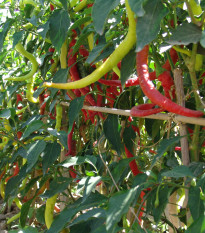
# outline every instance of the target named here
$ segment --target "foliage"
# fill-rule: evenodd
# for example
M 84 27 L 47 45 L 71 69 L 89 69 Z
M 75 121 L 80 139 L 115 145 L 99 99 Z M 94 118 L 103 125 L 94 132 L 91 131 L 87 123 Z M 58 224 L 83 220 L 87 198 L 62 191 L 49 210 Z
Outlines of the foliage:
M 110 70 L 97 81 L 85 87 L 68 90 L 45 87 L 45 81 L 64 85 L 84 78 L 100 67 L 125 39 L 130 23 L 127 16 L 128 9 L 123 1 L 115 0 L 26 0 L 14 1 L 4 0 L 0 5 L 0 14 L 2 21 L 0 27 L 0 133 L 0 186 L 1 196 L 6 204 L 14 203 L 19 207 L 20 216 L 8 221 L 7 227 L 10 233 L 19 232 L 45 232 L 49 233 L 66 232 L 106 233 L 125 232 L 129 233 L 134 232 L 204 232 L 205 206 L 205 152 L 205 124 L 181 124 L 173 120 L 171 113 L 168 120 L 151 119 L 122 115 L 116 109 L 130 110 L 135 106 L 152 103 L 142 91 L 136 68 L 136 56 L 145 46 L 149 45 L 148 65 L 151 79 L 159 92 L 175 102 L 179 101 L 175 96 L 178 83 L 173 81 L 175 68 L 180 69 L 183 73 L 183 88 L 186 107 L 192 110 L 204 111 L 205 75 L 203 57 L 205 53 L 204 32 L 204 2 L 175 0 L 126 1 L 134 13 L 136 21 L 136 35 L 137 41 L 133 47 L 115 67 L 110 64 Z M 171 81 L 158 78 L 165 70 L 170 72 Z M 113 114 L 99 112 L 103 107 L 107 109 L 115 108 Z M 183 139 L 188 141 L 188 155 L 184 153 Z M 17 50 L 19 42 L 27 52 Z M 185 155 L 191 160 L 188 164 L 183 164 Z M 165 116 L 167 109 L 161 109 Z M 83 106 L 94 107 L 87 110 Z M 146 114 L 148 109 L 141 109 Z M 181 133 L 184 126 L 186 133 Z M 95 111 L 94 106 L 101 107 Z M 20 77 L 21 81 L 17 81 L 16 77 Z M 153 110 L 153 105 L 147 105 Z

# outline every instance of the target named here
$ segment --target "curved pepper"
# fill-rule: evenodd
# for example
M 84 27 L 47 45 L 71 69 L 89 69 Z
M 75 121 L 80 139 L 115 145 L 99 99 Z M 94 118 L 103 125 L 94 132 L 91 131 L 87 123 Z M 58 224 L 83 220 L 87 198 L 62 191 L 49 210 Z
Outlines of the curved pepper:
M 125 1 L 129 22 L 129 26 L 128 33 L 124 40 L 123 41 L 108 58 L 104 63 L 89 75 L 82 79 L 74 82 L 66 83 L 49 83 L 45 82 L 43 85 L 45 87 L 49 87 L 61 89 L 76 89 L 85 87 L 97 81 L 119 63 L 122 59 L 132 48 L 135 45 L 136 41 L 136 24 L 134 16 L 134 14 L 131 9 L 129 5 L 128 0 Z

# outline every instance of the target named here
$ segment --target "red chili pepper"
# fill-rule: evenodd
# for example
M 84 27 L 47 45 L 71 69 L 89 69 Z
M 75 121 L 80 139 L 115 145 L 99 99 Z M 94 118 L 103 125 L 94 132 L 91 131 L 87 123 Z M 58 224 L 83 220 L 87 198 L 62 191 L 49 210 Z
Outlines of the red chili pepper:
M 68 134 L 67 139 L 68 152 L 67 153 L 65 156 L 71 155 L 74 156 L 76 155 L 72 155 L 72 138 L 74 130 L 75 124 L 75 122 L 74 122 L 70 133 Z
M 50 10 L 53 11 L 55 9 L 53 5 L 50 3 Z
M 22 98 L 21 94 L 16 94 L 17 99 L 16 100 L 16 104 L 17 106 L 19 102 L 22 102 Z
M 163 73 L 159 75 L 158 79 L 161 83 L 162 86 L 164 90 L 165 96 L 170 99 L 174 99 L 175 97 L 175 92 L 174 81 L 169 71 L 164 71 Z
M 53 47 L 49 48 L 49 50 L 48 51 L 52 53 L 56 52 L 55 51 L 55 48 L 51 48 Z
M 69 72 L 70 70 L 71 77 L 73 80 L 74 81 L 80 80 L 80 78 L 77 66 L 76 64 L 77 60 L 77 54 L 73 55 L 73 49 L 71 48 L 68 53 L 68 67 L 70 67 L 70 68 Z M 96 106 L 96 103 L 91 94 L 88 94 L 90 91 L 89 87 L 84 87 L 86 88 L 82 88 L 78 90 L 82 93 L 81 94 L 85 95 L 85 100 L 93 106 Z M 74 39 L 73 42 L 74 44 Z
M 175 151 L 181 151 L 181 147 L 177 146 L 175 147 Z
M 134 106 L 131 110 L 131 116 L 138 117 L 142 117 L 147 116 L 158 113 L 163 111 L 163 108 L 153 108 L 157 105 L 155 104 L 151 104 L 147 103 L 149 104 L 143 104 L 136 106 Z
M 7 183 L 9 179 L 10 180 L 12 177 L 17 176 L 20 170 L 18 165 L 18 161 L 17 163 L 14 163 L 15 167 L 13 175 L 9 176 L 11 177 L 6 178 L 5 182 L 6 181 Z
M 134 160 L 129 163 L 130 169 L 131 169 L 134 176 L 138 175 L 138 174 L 142 173 L 138 168 L 137 164 L 135 160 Z M 123 147 L 125 147 L 125 151 L 127 158 L 131 158 L 135 156 L 128 150 L 126 146 Z
M 175 49 L 171 48 L 170 51 L 170 56 L 174 65 L 175 65 L 178 60 L 178 55 Z M 165 63 L 162 67 L 163 68 L 168 71 L 171 71 L 171 67 L 168 58 Z
M 165 109 L 170 112 L 189 117 L 200 117 L 204 115 L 203 112 L 191 110 L 187 108 L 181 106 L 173 102 L 169 99 L 164 96 L 158 91 L 155 88 L 154 84 L 150 81 L 149 77 L 148 66 L 148 58 L 149 46 L 147 45 L 141 51 L 137 53 L 137 57 L 136 61 L 137 65 L 137 71 L 139 78 L 141 88 L 145 95 L 154 103 Z
M 20 131 L 18 131 L 17 134 L 17 138 L 20 139 L 21 138 L 23 133 Z

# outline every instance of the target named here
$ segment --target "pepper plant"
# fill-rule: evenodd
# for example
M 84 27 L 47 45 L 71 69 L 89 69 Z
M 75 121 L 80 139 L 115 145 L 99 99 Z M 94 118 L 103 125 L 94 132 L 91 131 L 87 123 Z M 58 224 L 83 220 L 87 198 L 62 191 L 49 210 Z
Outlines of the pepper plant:
M 205 65 L 204 61 L 205 47 L 205 1 L 185 0 L 124 0 L 23 0 L 15 1 L 4 0 L 0 5 L 1 22 L 0 29 L 0 139 L 0 194 L 5 204 L 0 213 L 5 213 L 9 206 L 14 205 L 19 209 L 18 213 L 7 219 L 6 229 L 11 233 L 18 232 L 45 232 L 49 233 L 66 232 L 105 233 L 130 232 L 194 232 L 201 233 L 205 232 L 205 151 L 204 87 Z

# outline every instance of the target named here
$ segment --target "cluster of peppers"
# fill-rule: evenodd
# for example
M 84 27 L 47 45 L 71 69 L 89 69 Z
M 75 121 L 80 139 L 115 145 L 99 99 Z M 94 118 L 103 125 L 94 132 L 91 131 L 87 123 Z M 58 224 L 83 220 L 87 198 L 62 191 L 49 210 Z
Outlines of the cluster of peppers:
M 66 92 L 71 100 L 75 97 L 85 96 L 85 105 L 102 107 L 107 106 L 112 108 L 116 99 L 122 92 L 121 82 L 119 78 L 119 72 L 114 72 L 108 73 L 112 70 L 120 70 L 121 66 L 121 61 L 136 43 L 136 23 L 134 15 L 129 6 L 128 0 L 125 0 L 129 24 L 128 34 L 116 50 L 105 60 L 103 64 L 98 66 L 92 65 L 93 72 L 85 77 L 79 72 L 78 61 L 79 57 L 85 60 L 88 56 L 89 52 L 84 46 L 80 46 L 79 51 L 73 54 L 73 47 L 76 43 L 77 32 L 73 30 L 73 36 L 67 52 L 67 65 L 71 80 L 67 83 L 43 83 L 44 87 L 49 87 L 68 90 L 71 89 L 74 95 L 70 95 L 71 92 Z M 131 110 L 131 116 L 136 117 L 142 117 L 166 111 L 189 117 L 202 117 L 204 112 L 191 110 L 181 106 L 172 101 L 175 99 L 175 92 L 174 83 L 171 72 L 171 66 L 169 60 L 165 62 L 160 73 L 153 72 L 149 73 L 148 68 L 148 61 L 149 47 L 147 44 L 142 51 L 138 52 L 136 57 L 137 77 L 128 79 L 125 83 L 125 87 L 140 85 L 143 93 L 153 102 L 135 106 Z M 26 75 L 15 78 L 8 78 L 8 80 L 15 81 L 27 81 L 27 92 L 26 96 L 27 100 L 33 103 L 40 102 L 40 116 L 45 114 L 46 103 L 45 101 L 49 94 L 41 93 L 37 99 L 33 97 L 34 76 L 38 68 L 38 64 L 34 56 L 26 51 L 20 42 L 14 47 L 19 53 L 28 58 L 32 65 L 32 70 Z M 47 228 L 50 228 L 53 220 L 53 212 L 57 196 L 57 194 L 48 199 L 46 203 L 45 219 Z M 75 124 L 74 122 L 72 129 L 67 138 L 68 150 L 66 156 L 76 156 L 76 143 L 73 139 Z M 62 106 L 58 103 L 55 108 L 55 116 L 50 114 L 51 119 L 56 119 L 56 130 L 60 131 L 61 127 L 62 113 Z M 86 111 L 82 109 L 85 123 L 89 119 L 93 124 L 95 121 L 95 116 L 98 115 L 103 121 L 105 118 L 101 112 Z M 134 158 L 129 164 L 133 174 L 135 176 L 141 173 Z M 170 56 L 174 65 L 178 61 L 177 48 L 171 48 Z M 156 79 L 159 80 L 164 91 L 164 96 L 159 92 L 151 81 Z M 13 175 L 7 178 L 6 182 L 12 177 L 17 175 L 19 171 L 18 163 L 16 163 Z M 125 153 L 128 158 L 135 157 L 124 144 Z M 86 1 L 82 1 L 75 9 L 76 12 L 86 6 Z M 69 172 L 72 178 L 77 178 L 77 173 L 72 166 Z M 21 95 L 17 93 L 17 104 L 22 101 Z M 57 67 L 57 61 L 52 60 L 51 63 Z M 97 91 L 96 99 L 91 92 Z M 51 11 L 55 10 L 52 4 L 50 6 Z M 143 198 L 144 192 L 141 192 L 141 198 Z M 55 52 L 52 48 L 49 52 Z M 140 212 L 140 219 L 143 212 Z M 19 118 L 23 117 L 19 114 Z M 91 7 L 92 5 L 87 6 Z

